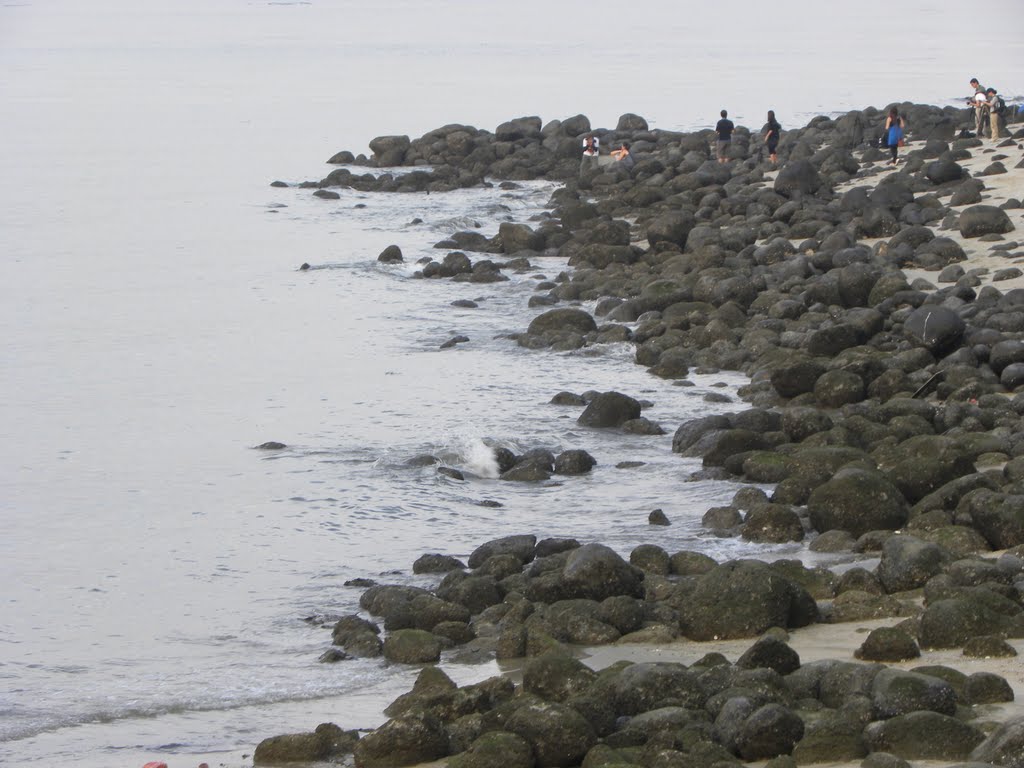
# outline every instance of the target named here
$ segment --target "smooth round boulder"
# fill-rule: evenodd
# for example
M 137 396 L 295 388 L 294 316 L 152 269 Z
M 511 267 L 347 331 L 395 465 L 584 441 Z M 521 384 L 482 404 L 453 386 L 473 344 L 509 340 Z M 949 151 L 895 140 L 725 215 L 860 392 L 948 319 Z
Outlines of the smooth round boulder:
M 944 356 L 959 346 L 966 328 L 965 323 L 958 313 L 946 307 L 933 305 L 927 305 L 914 310 L 904 323 L 904 331 L 911 340 L 923 346 L 938 357 Z
M 401 263 L 404 261 L 402 252 L 399 246 L 393 244 L 386 247 L 379 255 L 377 261 L 384 263 Z
M 895 485 L 878 472 L 861 469 L 846 468 L 837 472 L 833 478 L 817 488 L 811 494 L 807 503 L 811 526 L 820 533 L 838 529 L 846 531 L 857 538 L 872 530 L 894 530 L 903 526 L 908 520 L 909 512 L 906 501 Z
M 619 427 L 627 421 L 639 418 L 641 413 L 641 404 L 633 398 L 618 392 L 612 391 L 598 394 L 591 401 L 577 420 L 578 425 L 599 428 Z
M 798 198 L 805 195 L 812 195 L 822 187 L 823 181 L 814 166 L 807 160 L 794 160 L 783 165 L 774 182 L 774 191 L 781 196 L 788 198 Z
M 415 629 L 401 629 L 390 634 L 384 641 L 383 650 L 385 658 L 391 661 L 409 664 L 431 663 L 439 660 L 442 647 L 440 640 L 428 631 Z
M 388 721 L 359 740 L 354 749 L 356 765 L 366 768 L 391 768 L 429 762 L 444 757 L 448 750 L 448 738 L 442 723 L 434 715 L 416 712 L 408 714 Z
M 923 587 L 928 580 L 940 572 L 955 559 L 953 555 L 942 547 L 910 535 L 896 535 L 887 539 L 882 546 L 882 554 L 876 573 L 880 582 L 889 594 Z
M 958 226 L 961 235 L 966 238 L 974 238 L 989 234 L 1003 234 L 1014 230 L 1014 225 L 1005 211 L 995 206 L 989 205 L 976 205 L 966 209 L 960 214 Z
M 473 741 L 466 751 L 451 756 L 448 760 L 448 768 L 493 768 L 498 765 L 504 768 L 535 768 L 535 760 L 532 748 L 526 740 L 515 734 L 502 731 L 492 731 L 483 734 Z
M 957 696 L 952 685 L 945 680 L 933 676 L 905 670 L 887 668 L 880 671 L 873 679 L 871 690 L 871 697 L 876 719 L 886 719 L 913 712 L 925 710 L 947 715 L 954 715 L 957 707 Z
M 772 703 L 761 707 L 748 717 L 741 727 L 737 740 L 737 746 L 741 759 L 749 762 L 769 759 L 781 755 L 791 754 L 796 744 L 803 738 L 805 727 L 802 719 L 795 712 L 780 704 Z
M 558 308 L 544 312 L 533 319 L 528 327 L 527 333 L 534 335 L 543 335 L 549 333 L 574 333 L 585 334 L 597 329 L 596 321 L 590 314 L 583 310 L 575 308 Z
M 898 662 L 920 657 L 921 653 L 914 638 L 901 628 L 895 627 L 882 627 L 874 629 L 870 632 L 864 642 L 855 652 L 855 657 L 866 661 L 889 662 Z
M 980 730 L 953 717 L 929 711 L 919 711 L 889 719 L 872 722 L 864 730 L 864 737 L 869 750 L 888 752 L 908 760 L 960 761 L 966 759 L 974 748 L 982 742 L 984 735 Z
M 596 736 L 590 724 L 580 713 L 570 706 L 548 702 L 527 703 L 517 708 L 505 724 L 505 730 L 517 735 L 530 745 L 536 759 L 536 768 L 566 768 L 579 765 L 585 755 L 596 742 Z
M 815 382 L 813 392 L 818 403 L 827 408 L 838 408 L 844 405 L 862 401 L 865 396 L 865 387 L 864 380 L 857 374 L 852 371 L 841 369 L 835 369 L 824 373 Z

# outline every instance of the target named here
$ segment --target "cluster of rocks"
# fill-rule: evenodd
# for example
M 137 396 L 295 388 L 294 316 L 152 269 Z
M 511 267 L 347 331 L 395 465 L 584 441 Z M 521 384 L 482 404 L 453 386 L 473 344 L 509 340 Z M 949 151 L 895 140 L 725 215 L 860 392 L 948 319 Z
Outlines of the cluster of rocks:
M 889 753 L 903 759 L 969 760 L 1013 767 L 1024 752 L 1024 718 L 999 725 L 986 721 L 982 705 L 1013 701 L 1013 690 L 1004 678 L 988 672 L 965 674 L 947 666 L 923 665 L 907 671 L 884 665 L 919 657 L 921 648 L 963 647 L 965 655 L 1014 655 L 1005 637 L 1024 637 L 1024 548 L 995 560 L 957 556 L 940 546 L 903 534 L 886 539 L 875 571 L 854 568 L 841 575 L 793 561 L 715 561 L 697 552 L 668 553 L 656 545 L 640 545 L 627 561 L 603 545 L 519 535 L 489 541 L 475 550 L 466 563 L 442 553 L 421 556 L 412 567 L 415 574 L 445 574 L 434 590 L 404 585 L 376 585 L 363 592 L 360 607 L 384 621 L 385 640 L 378 625 L 356 615 L 341 617 L 334 626 L 332 639 L 348 653 L 404 663 L 435 663 L 443 650 L 462 645 L 503 658 L 525 657 L 522 686 L 500 677 L 460 688 L 435 667 L 425 667 L 412 690 L 387 707 L 388 722 L 361 739 L 325 723 L 316 733 L 268 738 L 256 752 L 256 762 L 341 758 L 352 753 L 360 767 L 408 765 L 449 756 L 452 767 L 490 766 L 499 752 L 510 766 L 642 766 L 737 765 L 744 761 L 779 759 L 778 766 L 861 759 L 870 753 Z M 674 662 L 621 662 L 597 673 L 573 657 L 569 645 L 758 638 L 735 663 L 714 652 L 690 666 Z M 821 621 L 843 622 L 895 616 L 899 623 L 870 632 L 856 655 L 861 659 L 803 663 L 787 642 L 787 631 Z M 289 743 L 296 751 L 282 758 Z
M 965 116 L 957 109 L 904 104 L 914 148 L 879 182 L 883 152 L 872 146 L 884 114 L 873 109 L 816 119 L 783 137 L 780 172 L 771 180 L 748 130 L 736 130 L 728 164 L 713 162 L 710 134 L 652 131 L 639 117 L 626 114 L 602 141 L 630 140 L 637 163 L 632 174 L 579 170 L 579 137 L 592 129 L 583 116 L 544 125 L 534 117 L 509 122 L 493 133 L 449 125 L 416 140 L 387 136 L 372 142 L 373 160 L 343 153 L 332 160 L 350 164 L 431 166 L 400 175 L 357 175 L 345 167 L 308 186 L 406 191 L 455 189 L 488 179 L 562 179 L 543 223 L 505 225 L 493 239 L 466 231 L 437 245 L 453 253 L 425 264 L 421 276 L 470 280 L 477 271 L 467 253 L 502 254 L 519 269 L 553 253 L 567 259 L 573 270 L 538 284 L 535 306 L 559 305 L 540 313 L 515 340 L 526 348 L 574 349 L 608 341 L 633 342 L 638 363 L 660 378 L 682 379 L 695 370 L 738 369 L 751 378 L 741 392 L 752 408 L 683 423 L 673 436 L 673 451 L 703 461 L 702 476 L 773 485 L 771 493 L 744 486 L 729 506 L 708 511 L 704 523 L 718 532 L 771 543 L 811 538 L 813 549 L 874 554 L 879 565 L 837 574 L 794 561 L 717 563 L 704 555 L 643 545 L 626 560 L 604 545 L 520 535 L 486 543 L 463 562 L 443 554 L 421 557 L 413 571 L 440 574 L 436 588 L 374 584 L 359 602 L 384 627 L 355 614 L 336 621 L 333 658 L 380 655 L 400 663 L 432 663 L 444 653 L 528 658 L 521 687 L 501 678 L 460 688 L 431 666 L 386 713 L 393 719 L 362 739 L 329 725 L 290 739 L 329 761 L 353 753 L 359 766 L 403 765 L 450 756 L 450 766 L 725 766 L 766 759 L 774 766 L 867 758 L 882 766 L 922 758 L 1024 767 L 1024 720 L 988 724 L 978 706 L 1013 698 L 1005 679 L 932 665 L 905 671 L 884 666 L 932 648 L 962 648 L 965 655 L 1012 655 L 1007 639 L 1024 635 L 1024 290 L 1000 291 L 960 265 L 968 257 L 958 241 L 977 238 L 1007 260 L 1024 257 L 1020 244 L 1006 239 L 1021 201 L 983 205 L 984 177 L 1005 173 L 1023 133 L 1000 144 L 978 178 L 961 165 L 982 142 L 955 138 Z M 735 664 L 713 653 L 694 665 L 622 663 L 598 673 L 573 660 L 568 645 L 761 637 Z M 881 619 L 895 622 L 866 636 L 858 658 L 804 664 L 784 642 L 785 632 L 815 623 Z M 584 407 L 581 425 L 655 431 L 630 396 L 615 392 L 557 395 L 555 402 Z M 522 479 L 546 479 L 562 457 L 536 451 L 497 458 Z M 939 285 L 904 274 L 909 267 L 935 271 Z M 487 259 L 481 275 L 501 272 Z
M 590 472 L 597 463 L 593 456 L 581 449 L 567 449 L 556 454 L 547 448 L 532 448 L 518 455 L 507 447 L 497 447 L 492 449 L 500 479 L 507 481 L 537 482 L 551 479 L 552 475 L 561 475 L 565 476 L 582 475 Z M 437 472 L 457 480 L 467 479 L 464 471 L 444 464 L 440 459 L 430 454 L 421 454 L 406 461 L 407 466 L 430 466 L 437 465 Z

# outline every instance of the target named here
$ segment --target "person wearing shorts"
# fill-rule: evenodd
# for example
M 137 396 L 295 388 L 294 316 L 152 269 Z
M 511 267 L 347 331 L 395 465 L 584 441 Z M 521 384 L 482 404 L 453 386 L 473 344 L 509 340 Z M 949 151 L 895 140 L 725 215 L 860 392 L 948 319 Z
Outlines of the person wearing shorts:
M 715 131 L 718 137 L 716 148 L 716 155 L 719 163 L 723 164 L 728 162 L 728 151 L 731 144 L 731 135 L 735 128 L 734 124 L 727 116 L 727 110 L 722 109 L 720 113 L 721 118 L 716 125 Z

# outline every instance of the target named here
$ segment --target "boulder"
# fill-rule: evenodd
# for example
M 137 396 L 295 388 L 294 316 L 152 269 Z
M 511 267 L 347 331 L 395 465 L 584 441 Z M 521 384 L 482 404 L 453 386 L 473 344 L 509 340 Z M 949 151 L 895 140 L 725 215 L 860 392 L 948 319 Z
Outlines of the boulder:
M 814 195 L 823 185 L 822 180 L 814 166 L 807 160 L 794 160 L 783 165 L 774 182 L 774 191 L 781 196 L 788 198 L 798 198 L 805 195 Z
M 919 711 L 885 720 L 873 722 L 864 729 L 865 742 L 870 750 L 888 752 L 908 760 L 927 760 L 950 761 L 964 760 L 984 740 L 984 734 L 976 728 L 950 716 L 928 711 Z
M 887 662 L 898 662 L 920 657 L 921 653 L 914 638 L 904 630 L 898 627 L 879 627 L 870 632 L 864 642 L 854 653 L 857 658 L 868 661 Z
M 754 561 L 740 560 L 721 564 L 695 579 L 692 589 L 682 591 L 674 602 L 680 616 L 680 626 L 686 636 L 699 641 L 756 637 L 772 627 L 802 627 L 817 619 L 817 605 L 806 590 L 783 576 L 766 564 Z
M 930 305 L 920 307 L 912 312 L 904 324 L 904 331 L 910 339 L 923 346 L 939 358 L 958 348 L 966 328 L 964 321 L 955 311 L 943 306 Z
M 599 394 L 593 398 L 576 422 L 582 426 L 601 428 L 618 427 L 627 421 L 641 417 L 641 404 L 633 398 L 618 392 L 612 391 Z
M 267 738 L 259 743 L 253 755 L 253 764 L 257 766 L 264 765 L 278 765 L 286 763 L 332 762 L 352 753 L 359 738 L 358 730 L 344 731 L 334 723 L 325 723 L 318 726 L 313 733 L 288 734 Z
M 378 256 L 378 261 L 384 263 L 400 263 L 404 261 L 402 252 L 399 246 L 393 244 L 386 247 Z
M 431 663 L 439 660 L 442 647 L 441 642 L 436 636 L 425 630 L 409 629 L 401 629 L 390 634 L 384 642 L 383 651 L 385 658 L 391 661 L 410 664 Z
M 502 731 L 491 731 L 483 734 L 473 741 L 465 751 L 451 756 L 448 761 L 448 768 L 493 768 L 498 765 L 504 768 L 533 768 L 536 764 L 531 745 L 520 736 Z
M 1011 637 L 1024 637 L 1024 619 L 1019 605 L 988 590 L 977 590 L 969 596 L 960 596 L 929 602 L 920 618 L 919 640 L 923 648 L 952 648 L 961 647 L 972 638 L 999 633 Z
M 596 465 L 596 461 L 590 454 L 583 450 L 579 449 L 574 449 L 565 451 L 558 455 L 555 460 L 554 469 L 555 474 L 568 475 L 579 475 L 588 473 Z
M 681 249 L 685 247 L 689 235 L 695 224 L 694 216 L 685 210 L 679 210 L 664 213 L 648 222 L 646 227 L 648 243 L 652 247 L 663 242 L 677 245 Z
M 681 664 L 669 662 L 639 662 L 625 667 L 611 682 L 612 694 L 615 710 L 621 715 L 631 716 L 668 706 L 683 707 L 689 709 L 702 709 L 707 697 L 694 673 Z
M 585 334 L 597 329 L 597 325 L 593 317 L 584 310 L 573 308 L 558 308 L 544 312 L 533 319 L 528 327 L 527 333 L 533 335 L 542 335 L 550 333 L 563 333 L 570 332 Z
M 502 537 L 486 542 L 475 549 L 471 554 L 468 560 L 469 568 L 477 568 L 492 556 L 500 554 L 511 554 L 517 557 L 524 564 L 533 560 L 537 541 L 536 536 L 527 534 Z
M 394 135 L 392 136 L 380 136 L 373 139 L 369 142 L 369 146 L 379 166 L 396 166 L 401 165 L 411 144 L 409 137 L 405 135 Z
M 745 669 L 766 668 L 771 669 L 783 676 L 787 675 L 800 667 L 800 656 L 784 641 L 769 635 L 758 639 L 748 650 L 744 652 L 736 662 L 737 666 Z
M 973 761 L 999 766 L 1003 768 L 1024 768 L 1024 716 L 1019 716 L 997 726 L 991 734 L 972 751 L 969 757 Z
M 923 586 L 933 576 L 941 572 L 943 568 L 955 559 L 950 552 L 939 546 L 910 535 L 898 535 L 888 538 L 883 545 L 881 558 L 875 574 L 888 593 L 912 590 Z
M 917 711 L 925 710 L 951 716 L 956 713 L 957 703 L 957 696 L 951 684 L 937 677 L 898 669 L 888 668 L 880 671 L 874 678 L 871 689 L 871 696 L 875 719 L 887 719 Z
M 981 534 L 993 549 L 997 550 L 1014 547 L 1024 544 L 1024 495 L 1007 495 L 1000 501 L 990 504 L 973 504 L 971 510 L 972 524 Z
M 880 473 L 863 469 L 846 468 L 837 472 L 833 478 L 814 490 L 807 501 L 811 524 L 820 533 L 837 529 L 846 531 L 857 537 L 873 530 L 894 530 L 904 525 L 908 518 L 908 508 L 905 500 L 897 488 Z
M 625 595 L 635 597 L 643 597 L 644 572 L 629 564 L 617 553 L 607 546 L 595 543 L 590 543 L 575 549 L 569 553 L 561 574 L 567 597 L 582 598 L 600 601 L 615 595 Z
M 411 713 L 388 721 L 359 740 L 354 749 L 356 764 L 363 768 L 392 768 L 428 762 L 442 758 L 448 753 L 448 737 L 443 725 L 437 717 L 426 713 Z
M 577 710 L 564 704 L 545 702 L 531 702 L 518 707 L 505 724 L 505 730 L 519 736 L 532 748 L 537 768 L 566 768 L 579 765 L 586 754 L 595 743 L 597 738 L 591 725 Z
M 563 702 L 573 696 L 583 692 L 598 677 L 596 673 L 577 659 L 563 653 L 549 652 L 525 661 L 523 668 L 523 691 L 549 701 Z
M 805 730 L 803 721 L 795 712 L 780 704 L 772 703 L 761 707 L 752 713 L 743 724 L 738 735 L 737 746 L 740 757 L 745 761 L 756 761 L 791 754 L 795 746 L 803 736 Z
M 962 236 L 966 238 L 972 238 L 990 234 L 1003 234 L 1014 230 L 1014 225 L 1005 211 L 995 206 L 989 205 L 976 205 L 966 209 L 960 214 L 958 226 Z

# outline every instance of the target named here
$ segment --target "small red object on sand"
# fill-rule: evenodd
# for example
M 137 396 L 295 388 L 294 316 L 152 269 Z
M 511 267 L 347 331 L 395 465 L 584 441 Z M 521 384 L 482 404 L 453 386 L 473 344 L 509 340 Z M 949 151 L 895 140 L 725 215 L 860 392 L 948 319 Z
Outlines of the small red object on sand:
M 165 762 L 157 761 L 147 762 L 142 768 L 169 768 Z

